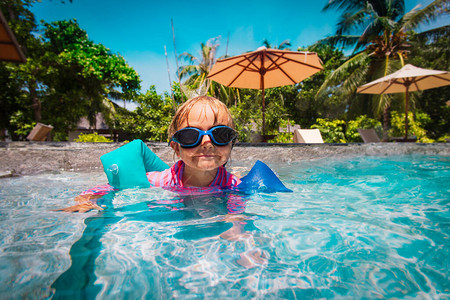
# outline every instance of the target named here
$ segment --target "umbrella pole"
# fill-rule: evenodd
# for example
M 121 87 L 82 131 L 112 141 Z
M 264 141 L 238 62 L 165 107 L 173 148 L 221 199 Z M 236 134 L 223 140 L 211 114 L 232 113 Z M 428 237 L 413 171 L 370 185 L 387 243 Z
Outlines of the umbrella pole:
M 405 103 L 405 135 L 404 139 L 406 143 L 407 140 L 408 134 L 408 115 L 409 97 L 409 86 L 406 86 Z
M 266 133 L 265 130 L 265 91 L 263 87 L 262 92 L 262 133 L 264 137 Z
M 264 76 L 261 72 L 260 75 L 260 84 L 262 91 L 262 130 L 263 140 L 265 143 L 265 95 L 264 80 Z

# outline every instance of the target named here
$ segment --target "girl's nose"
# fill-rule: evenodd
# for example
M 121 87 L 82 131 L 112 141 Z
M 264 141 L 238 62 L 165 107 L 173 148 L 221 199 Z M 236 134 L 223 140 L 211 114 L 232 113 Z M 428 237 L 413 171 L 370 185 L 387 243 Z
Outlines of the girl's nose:
M 202 138 L 202 140 L 201 145 L 204 146 L 208 145 L 212 145 L 212 143 L 211 139 L 209 135 L 204 135 Z

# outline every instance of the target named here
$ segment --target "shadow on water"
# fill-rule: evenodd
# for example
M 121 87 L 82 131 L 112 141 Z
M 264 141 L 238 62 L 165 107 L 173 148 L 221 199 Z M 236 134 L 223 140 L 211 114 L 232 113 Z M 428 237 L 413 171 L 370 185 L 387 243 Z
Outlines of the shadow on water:
M 82 299 L 86 298 L 90 299 L 94 298 L 101 291 L 101 286 L 94 284 L 96 280 L 95 271 L 95 260 L 99 255 L 102 248 L 101 239 L 103 235 L 108 229 L 109 226 L 120 221 L 123 217 L 116 217 L 107 212 L 101 213 L 92 217 L 88 217 L 85 221 L 86 227 L 81 238 L 73 245 L 70 251 L 70 255 L 72 263 L 69 269 L 59 276 L 51 287 L 55 290 L 54 299 L 60 299 L 75 298 Z
M 96 268 L 96 261 L 103 249 L 102 240 L 104 234 L 108 233 L 111 227 L 125 219 L 129 221 L 158 222 L 174 222 L 206 218 L 219 215 L 224 215 L 229 212 L 230 200 L 237 197 L 224 197 L 224 193 L 219 196 L 185 196 L 172 198 L 174 206 L 167 206 L 167 202 L 163 205 L 156 205 L 152 202 L 144 201 L 137 204 L 131 204 L 118 208 L 114 208 L 112 203 L 115 193 L 111 193 L 98 200 L 100 205 L 106 206 L 105 210 L 85 219 L 85 228 L 81 237 L 71 248 L 69 253 L 71 261 L 71 266 L 55 280 L 51 286 L 54 291 L 53 299 L 93 299 L 102 291 L 102 285 L 95 283 L 97 279 L 95 274 Z M 217 236 L 231 228 L 233 224 L 226 222 L 219 222 L 215 221 L 211 223 L 186 226 L 182 226 L 176 235 L 176 239 L 190 240 L 210 236 Z M 245 209 L 245 200 L 239 204 Z M 245 197 L 239 197 L 241 202 Z

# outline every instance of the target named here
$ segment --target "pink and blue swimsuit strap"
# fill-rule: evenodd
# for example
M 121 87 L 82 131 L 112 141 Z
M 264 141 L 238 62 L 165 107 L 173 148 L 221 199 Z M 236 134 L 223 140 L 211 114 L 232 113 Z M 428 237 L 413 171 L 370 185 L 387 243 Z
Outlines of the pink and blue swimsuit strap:
M 147 173 L 147 177 L 152 187 L 175 187 L 184 188 L 184 185 L 182 181 L 182 177 L 184 172 L 185 164 L 181 160 L 176 163 L 170 168 L 166 170 L 160 172 L 156 171 Z M 240 182 L 238 178 L 232 174 L 226 171 L 225 167 L 219 167 L 216 176 L 209 186 L 210 187 L 217 187 L 224 188 L 228 189 L 236 187 Z
M 191 189 L 184 186 L 182 180 L 185 165 L 183 161 L 180 160 L 170 168 L 162 171 L 147 172 L 147 177 L 150 183 L 151 187 L 175 187 L 178 192 L 182 191 L 184 189 Z M 241 181 L 236 176 L 226 171 L 225 167 L 219 167 L 218 171 L 215 178 L 207 188 L 203 188 L 204 193 L 209 191 L 211 192 L 223 189 L 234 189 Z M 104 195 L 114 191 L 119 191 L 108 184 L 96 186 L 81 193 L 82 196 L 88 194 L 93 195 Z

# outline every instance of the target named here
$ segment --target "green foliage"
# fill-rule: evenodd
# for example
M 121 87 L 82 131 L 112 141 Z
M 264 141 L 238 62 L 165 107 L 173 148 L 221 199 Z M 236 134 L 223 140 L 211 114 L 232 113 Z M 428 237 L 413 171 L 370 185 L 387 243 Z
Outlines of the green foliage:
M 378 135 L 380 135 L 382 130 L 380 121 L 370 118 L 369 118 L 365 115 L 361 115 L 355 120 L 351 120 L 348 122 L 345 134 L 348 143 L 349 142 L 362 142 L 362 139 L 360 135 L 357 130 L 358 128 L 367 129 L 373 128 L 377 131 Z
M 256 120 L 261 120 L 261 110 L 256 108 L 257 109 L 253 110 L 250 104 L 252 104 L 250 95 L 244 95 L 244 101 L 230 108 L 229 108 L 235 123 L 235 128 L 239 135 L 238 138 L 239 142 L 251 142 L 252 135 L 256 133 L 252 125 L 252 122 L 257 124 Z M 259 131 L 261 124 L 255 129 Z
M 443 70 L 450 70 L 450 47 L 447 46 L 450 44 L 450 26 L 446 26 L 442 28 L 439 28 L 413 35 L 411 39 L 412 48 L 410 63 L 421 68 Z M 410 94 L 416 96 L 415 107 L 421 111 L 429 115 L 432 120 L 428 123 L 423 125 L 428 137 L 441 141 L 445 141 L 445 136 L 450 135 L 450 106 L 445 103 L 449 100 L 450 90 L 450 86 L 426 90 L 420 93 L 412 93 Z
M 172 100 L 168 94 L 163 97 L 157 94 L 154 86 L 151 86 L 149 90 L 144 94 L 140 95 L 136 98 L 136 102 L 140 105 L 134 111 L 118 117 L 118 126 L 124 130 L 132 134 L 134 138 L 138 138 L 143 140 L 156 141 L 168 141 L 167 131 L 174 114 L 174 110 Z
M 331 89 L 322 95 L 318 96 L 319 91 L 321 86 L 325 80 L 344 60 L 344 55 L 341 50 L 329 44 L 318 44 L 304 49 L 300 48 L 299 50 L 313 51 L 317 53 L 323 63 L 323 70 L 306 79 L 294 86 L 285 88 L 296 88 L 290 94 L 286 96 L 286 101 L 287 110 L 290 114 L 289 118 L 304 128 L 308 128 L 315 123 L 317 118 L 328 118 L 332 119 L 339 118 L 343 118 L 347 104 L 343 97 L 337 97 L 335 89 Z
M 347 109 L 349 116 L 353 118 L 361 114 L 366 114 L 370 116 L 378 116 L 382 111 L 385 134 L 388 128 L 389 113 L 392 96 L 362 95 L 355 92 L 357 87 L 391 73 L 401 68 L 411 51 L 409 41 L 410 33 L 421 25 L 425 24 L 434 19 L 441 14 L 445 14 L 445 10 L 447 1 L 441 0 L 432 1 L 429 5 L 420 9 L 415 8 L 406 13 L 404 0 L 381 1 L 373 0 L 358 1 L 350 0 L 327 1 L 323 11 L 338 10 L 340 15 L 335 36 L 325 38 L 317 43 L 330 43 L 334 45 L 341 45 L 348 50 L 351 46 L 353 50 L 352 56 L 333 72 L 324 82 L 321 91 L 333 90 L 340 95 L 342 100 L 347 102 L 349 107 Z M 446 43 L 443 47 L 448 48 Z
M 272 140 L 268 141 L 271 143 L 293 143 L 293 133 L 291 132 L 277 132 L 279 131 L 273 133 L 277 134 L 276 135 L 276 137 Z M 290 124 L 289 120 L 285 119 L 279 121 L 279 127 L 286 128 L 287 128 L 288 124 Z
M 418 143 L 431 143 L 435 141 L 428 137 L 426 131 L 423 127 L 428 123 L 432 121 L 427 114 L 419 112 L 416 113 L 416 120 L 412 112 L 408 112 L 408 135 L 412 135 L 416 136 Z M 405 134 L 405 114 L 394 111 L 391 114 L 391 126 L 390 135 L 393 137 L 403 137 Z
M 174 83 L 173 94 L 158 95 L 152 87 L 144 94 L 139 94 L 140 82 L 138 74 L 128 65 L 123 57 L 114 53 L 104 45 L 94 43 L 75 20 L 68 20 L 46 23 L 39 30 L 31 8 L 35 0 L 12 1 L 0 1 L 0 8 L 27 55 L 27 63 L 21 64 L 0 62 L 0 128 L 7 128 L 14 140 L 25 137 L 37 121 L 53 125 L 53 140 L 67 140 L 67 132 L 75 126 L 81 117 L 87 117 L 92 124 L 98 112 L 102 112 L 109 126 L 129 132 L 133 137 L 161 141 L 167 140 L 167 128 L 176 107 L 186 99 L 178 85 Z M 379 128 L 379 122 L 369 118 L 378 118 L 382 110 L 385 120 L 389 120 L 389 110 L 402 110 L 403 97 L 395 95 L 373 96 L 356 94 L 355 87 L 398 69 L 402 60 L 424 68 L 446 70 L 450 69 L 449 26 L 420 33 L 407 32 L 440 13 L 434 8 L 441 7 L 446 1 L 434 1 L 424 11 L 418 10 L 405 14 L 403 1 L 383 2 L 338 0 L 329 2 L 327 10 L 336 8 L 342 12 L 341 32 L 304 50 L 317 52 L 323 63 L 324 70 L 298 84 L 266 90 L 266 134 L 278 134 L 272 142 L 285 142 L 291 139 L 290 134 L 278 133 L 278 127 L 285 126 L 288 119 L 304 128 L 314 127 L 320 129 L 326 142 L 360 141 L 356 128 Z M 201 45 L 201 55 L 197 57 L 183 53 L 189 64 L 178 69 L 186 80 L 185 84 L 194 89 L 204 82 L 209 94 L 218 98 L 230 107 L 242 142 L 250 142 L 253 134 L 262 134 L 261 90 L 228 88 L 205 79 L 214 61 L 217 48 L 219 44 L 217 39 L 213 39 Z M 411 110 L 425 113 L 431 118 L 422 118 L 418 112 L 415 120 L 411 120 L 411 131 L 422 141 L 443 140 L 450 135 L 450 108 L 447 104 L 450 86 L 411 94 Z M 116 100 L 128 100 L 137 102 L 140 106 L 133 112 L 122 110 L 110 102 L 111 97 Z M 345 58 L 341 48 L 336 47 L 337 43 L 353 46 L 358 50 L 349 58 Z M 393 132 L 401 137 L 402 117 L 393 121 Z M 404 53 L 404 41 L 412 46 Z M 346 36 L 358 32 L 362 36 Z M 284 41 L 278 48 L 288 45 Z M 346 127 L 341 120 L 349 121 Z
M 33 15 L 29 9 L 33 1 L 8 1 L 0 3 L 0 8 L 4 11 L 12 12 L 8 16 L 11 28 L 17 35 L 19 41 L 27 50 L 27 62 L 23 64 L 0 63 L 1 80 L 0 97 L 1 104 L 5 109 L 6 118 L 2 118 L 2 125 L 12 132 L 19 130 L 14 123 L 9 122 L 10 116 L 17 111 L 21 111 L 26 117 L 38 122 L 54 125 L 53 135 L 61 140 L 66 140 L 68 131 L 74 127 L 81 117 L 87 117 L 92 125 L 98 112 L 102 112 L 107 116 L 111 105 L 105 105 L 108 94 L 116 89 L 120 89 L 122 99 L 132 99 L 140 87 L 139 77 L 135 70 L 128 66 L 123 57 L 113 53 L 103 45 L 95 43 L 88 39 L 87 33 L 81 29 L 75 20 L 61 21 L 50 23 L 43 23 L 43 29 L 40 33 L 35 31 L 37 27 Z M 109 117 L 106 121 L 114 121 Z
M 318 118 L 316 121 L 316 124 L 312 125 L 311 128 L 316 128 L 320 130 L 323 139 L 325 143 L 346 143 L 345 132 L 345 121 L 341 120 L 331 120 Z
M 36 124 L 36 122 L 31 121 L 26 118 L 25 114 L 21 111 L 17 111 L 11 116 L 10 121 L 11 125 L 15 127 L 16 129 L 14 132 L 15 135 L 19 136 L 19 138 L 24 140 L 27 135 L 29 134 Z
M 106 142 L 108 143 L 113 142 L 112 140 L 107 138 L 103 136 L 99 136 L 97 132 L 93 132 L 95 133 L 86 134 L 84 133 L 80 133 L 77 139 L 74 139 L 75 142 Z

